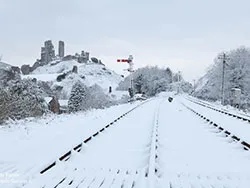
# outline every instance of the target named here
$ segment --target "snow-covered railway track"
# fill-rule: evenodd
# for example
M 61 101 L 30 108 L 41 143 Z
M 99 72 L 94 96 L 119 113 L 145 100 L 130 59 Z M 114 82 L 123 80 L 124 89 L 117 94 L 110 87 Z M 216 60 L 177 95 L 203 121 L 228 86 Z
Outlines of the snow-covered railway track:
M 140 105 L 119 117 L 115 120 L 88 138 L 60 157 L 50 165 L 42 170 L 39 177 L 34 178 L 31 182 L 25 185 L 24 188 L 33 187 L 53 188 L 72 187 L 99 187 L 103 188 L 108 187 L 131 187 L 129 188 L 138 187 L 145 187 L 144 185 L 149 184 L 149 180 L 152 180 L 157 170 L 155 163 L 157 157 L 158 137 L 158 123 L 159 101 L 155 102 L 153 100 L 157 110 L 152 109 L 147 118 L 135 115 L 136 114 L 141 114 L 141 111 L 148 111 L 148 107 L 143 109 L 145 105 Z M 88 149 L 90 153 L 95 150 L 96 145 L 102 144 L 102 140 L 111 139 L 105 134 L 109 134 L 110 137 L 114 136 L 114 133 L 109 133 L 120 129 L 126 131 L 134 131 L 131 138 L 131 134 L 123 135 L 120 130 L 117 134 L 122 134 L 123 138 L 117 137 L 119 140 L 115 139 L 111 142 L 120 142 L 128 152 L 124 152 L 129 156 L 129 154 L 138 155 L 138 159 L 132 159 L 136 162 L 131 166 L 129 158 L 128 160 L 123 157 L 126 161 L 122 161 L 128 164 L 128 166 L 124 165 L 115 167 L 112 167 L 112 158 L 115 159 L 117 154 L 114 149 L 109 156 L 111 159 L 106 159 L 101 162 L 97 161 L 91 157 L 88 157 Z M 147 134 L 143 133 L 141 142 L 139 139 L 139 145 L 137 138 L 140 133 L 139 129 L 133 126 L 138 124 L 134 120 L 132 126 L 128 123 L 137 117 L 141 128 L 145 127 L 149 130 Z M 133 142 L 136 147 L 132 150 L 130 145 L 131 145 Z M 97 152 L 100 156 L 99 160 L 103 157 L 101 152 Z M 105 166 L 105 161 L 111 164 L 111 166 L 107 165 Z M 139 121 L 148 123 L 145 126 Z M 126 130 L 126 125 L 129 125 L 130 129 Z M 135 109 L 141 106 L 141 109 L 135 110 Z M 106 143 L 105 148 L 110 146 Z M 87 165 L 88 161 L 93 164 Z M 105 131 L 108 127 L 110 131 Z M 151 182 L 153 188 L 154 181 Z M 126 117 L 128 115 L 134 118 Z M 100 164 L 96 166 L 95 162 Z M 103 164 L 105 167 L 101 167 Z M 135 128 L 139 130 L 134 130 Z
M 217 131 L 216 133 L 220 133 L 220 134 L 222 133 L 226 136 L 224 137 L 229 137 L 235 142 L 237 142 L 241 144 L 243 149 L 246 150 L 250 150 L 250 144 L 247 142 L 241 139 L 240 137 L 233 134 L 229 131 L 224 128 L 220 125 L 216 123 L 215 123 L 210 119 L 200 113 L 189 107 L 184 104 L 183 104 L 184 106 L 198 116 L 203 119 L 208 123 L 214 127 Z
M 110 127 L 117 124 L 115 124 L 115 123 L 120 120 L 128 114 L 135 110 L 137 108 L 145 103 L 146 102 L 144 102 L 133 108 L 127 112 L 123 114 L 107 125 L 98 131 L 94 133 L 83 141 L 83 142 L 77 145 L 71 150 L 67 152 L 61 156 L 59 157 L 59 161 L 66 161 L 71 157 L 73 152 L 75 151 L 80 152 L 82 149 L 84 144 L 86 144 L 97 136 L 101 133 L 102 133 Z M 50 169 L 56 165 L 57 161 L 55 161 L 40 171 L 40 174 L 42 174 L 46 172 Z
M 250 117 L 248 118 L 249 117 L 245 117 L 241 115 L 237 115 L 227 111 L 220 109 L 214 107 L 206 103 L 199 101 L 189 98 L 185 98 L 188 100 L 194 103 L 207 108 L 213 110 L 222 114 L 224 114 L 235 118 L 246 122 L 250 123 Z
M 194 188 L 198 187 L 209 188 L 230 188 L 237 187 L 248 188 L 250 184 L 249 168 L 250 164 L 249 157 L 249 153 L 244 150 L 244 146 L 239 142 L 234 142 L 233 138 L 229 136 L 221 130 L 220 125 L 214 126 L 207 117 L 204 118 L 200 113 L 201 120 L 197 117 L 193 111 L 182 104 L 183 98 L 178 96 L 173 103 L 165 103 L 160 111 L 159 124 L 159 144 L 157 166 L 160 166 L 157 178 L 157 183 L 159 187 L 180 188 Z M 220 134 L 212 134 L 215 132 Z

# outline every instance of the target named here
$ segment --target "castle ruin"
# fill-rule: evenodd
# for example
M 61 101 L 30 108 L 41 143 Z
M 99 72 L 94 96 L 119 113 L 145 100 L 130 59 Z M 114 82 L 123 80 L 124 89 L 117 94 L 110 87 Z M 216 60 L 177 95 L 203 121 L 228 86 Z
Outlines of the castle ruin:
M 64 42 L 63 41 L 59 41 L 58 50 L 58 56 L 61 58 L 65 57 L 64 56 Z
M 45 40 L 44 47 L 41 47 L 41 62 L 44 62 L 42 63 L 47 64 L 55 58 L 55 52 L 54 47 L 51 40 L 47 40 L 46 42 Z
M 54 46 L 51 40 L 48 40 L 44 42 L 44 47 L 41 47 L 41 57 L 39 65 L 44 65 L 54 60 L 63 60 L 61 61 L 70 60 L 76 60 L 80 63 L 86 63 L 89 61 L 90 57 L 90 56 L 89 52 L 87 52 L 81 51 L 81 54 L 71 55 L 69 55 L 65 56 L 65 45 L 64 41 L 59 41 L 58 46 L 58 54 L 56 57 Z

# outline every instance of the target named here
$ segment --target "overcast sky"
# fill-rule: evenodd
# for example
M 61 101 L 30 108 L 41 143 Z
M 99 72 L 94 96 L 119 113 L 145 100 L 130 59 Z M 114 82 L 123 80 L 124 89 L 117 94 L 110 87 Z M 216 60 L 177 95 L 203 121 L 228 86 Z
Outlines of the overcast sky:
M 50 39 L 54 41 L 56 48 L 58 40 L 65 40 L 66 54 L 73 54 L 82 50 L 89 51 L 91 55 L 100 58 L 110 68 L 120 73 L 128 66 L 124 64 L 115 63 L 117 58 L 125 58 L 131 53 L 134 57 L 134 63 L 137 68 L 147 65 L 157 65 L 160 67 L 169 67 L 175 71 L 181 71 L 185 79 L 191 81 L 201 76 L 205 71 L 207 67 L 212 64 L 215 57 L 219 52 L 242 46 L 249 46 L 250 40 L 250 0 L 151 0 L 0 0 L 0 52 L 3 56 L 4 61 L 14 65 L 33 64 L 36 59 L 40 57 L 40 49 L 46 39 Z

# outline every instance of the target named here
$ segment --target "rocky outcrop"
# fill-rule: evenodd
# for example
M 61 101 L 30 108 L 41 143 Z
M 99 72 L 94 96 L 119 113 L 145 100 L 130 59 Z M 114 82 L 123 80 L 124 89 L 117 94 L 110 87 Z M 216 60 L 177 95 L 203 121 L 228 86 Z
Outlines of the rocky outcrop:
M 73 66 L 72 72 L 77 74 L 78 72 L 78 67 L 77 66 Z
M 0 80 L 1 84 L 4 83 L 5 83 L 11 80 L 21 79 L 20 74 L 20 69 L 17 67 L 9 65 L 5 63 L 0 62 Z
M 11 70 L 7 71 L 9 70 L 6 70 L 0 69 L 0 80 L 3 81 L 8 81 L 18 79 L 20 79 L 20 75 Z
M 21 70 L 24 75 L 28 75 L 32 70 L 33 69 L 29 66 L 31 65 L 22 65 L 21 68 Z
M 95 63 L 99 63 L 99 60 L 97 58 L 93 57 L 91 57 L 91 61 Z
M 31 71 L 33 71 L 37 68 L 41 66 L 41 63 L 38 61 L 36 61 L 31 68 Z
M 16 66 L 12 66 L 11 68 L 13 72 L 20 74 L 21 72 L 20 68 Z

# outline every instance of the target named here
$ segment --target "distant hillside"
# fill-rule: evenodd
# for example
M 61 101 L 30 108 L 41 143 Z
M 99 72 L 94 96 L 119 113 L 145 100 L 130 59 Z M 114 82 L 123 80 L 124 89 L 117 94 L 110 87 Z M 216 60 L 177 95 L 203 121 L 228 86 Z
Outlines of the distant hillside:
M 82 82 L 86 85 L 89 86 L 96 84 L 103 88 L 105 92 L 108 92 L 109 87 L 111 86 L 113 91 L 123 79 L 121 75 L 116 74 L 115 72 L 108 69 L 103 64 L 97 63 L 90 61 L 87 63 L 79 63 L 75 60 L 70 60 L 66 61 L 57 62 L 53 61 L 46 65 L 41 66 L 37 68 L 32 72 L 28 75 L 22 75 L 22 78 L 35 78 L 42 81 L 50 82 L 52 88 L 61 92 L 64 96 L 64 97 L 68 98 L 72 87 L 76 82 L 80 80 Z M 73 67 L 77 67 L 74 73 L 73 71 Z
M 3 62 L 0 62 L 0 69 L 5 70 L 10 70 L 11 69 L 11 65 L 8 64 Z

